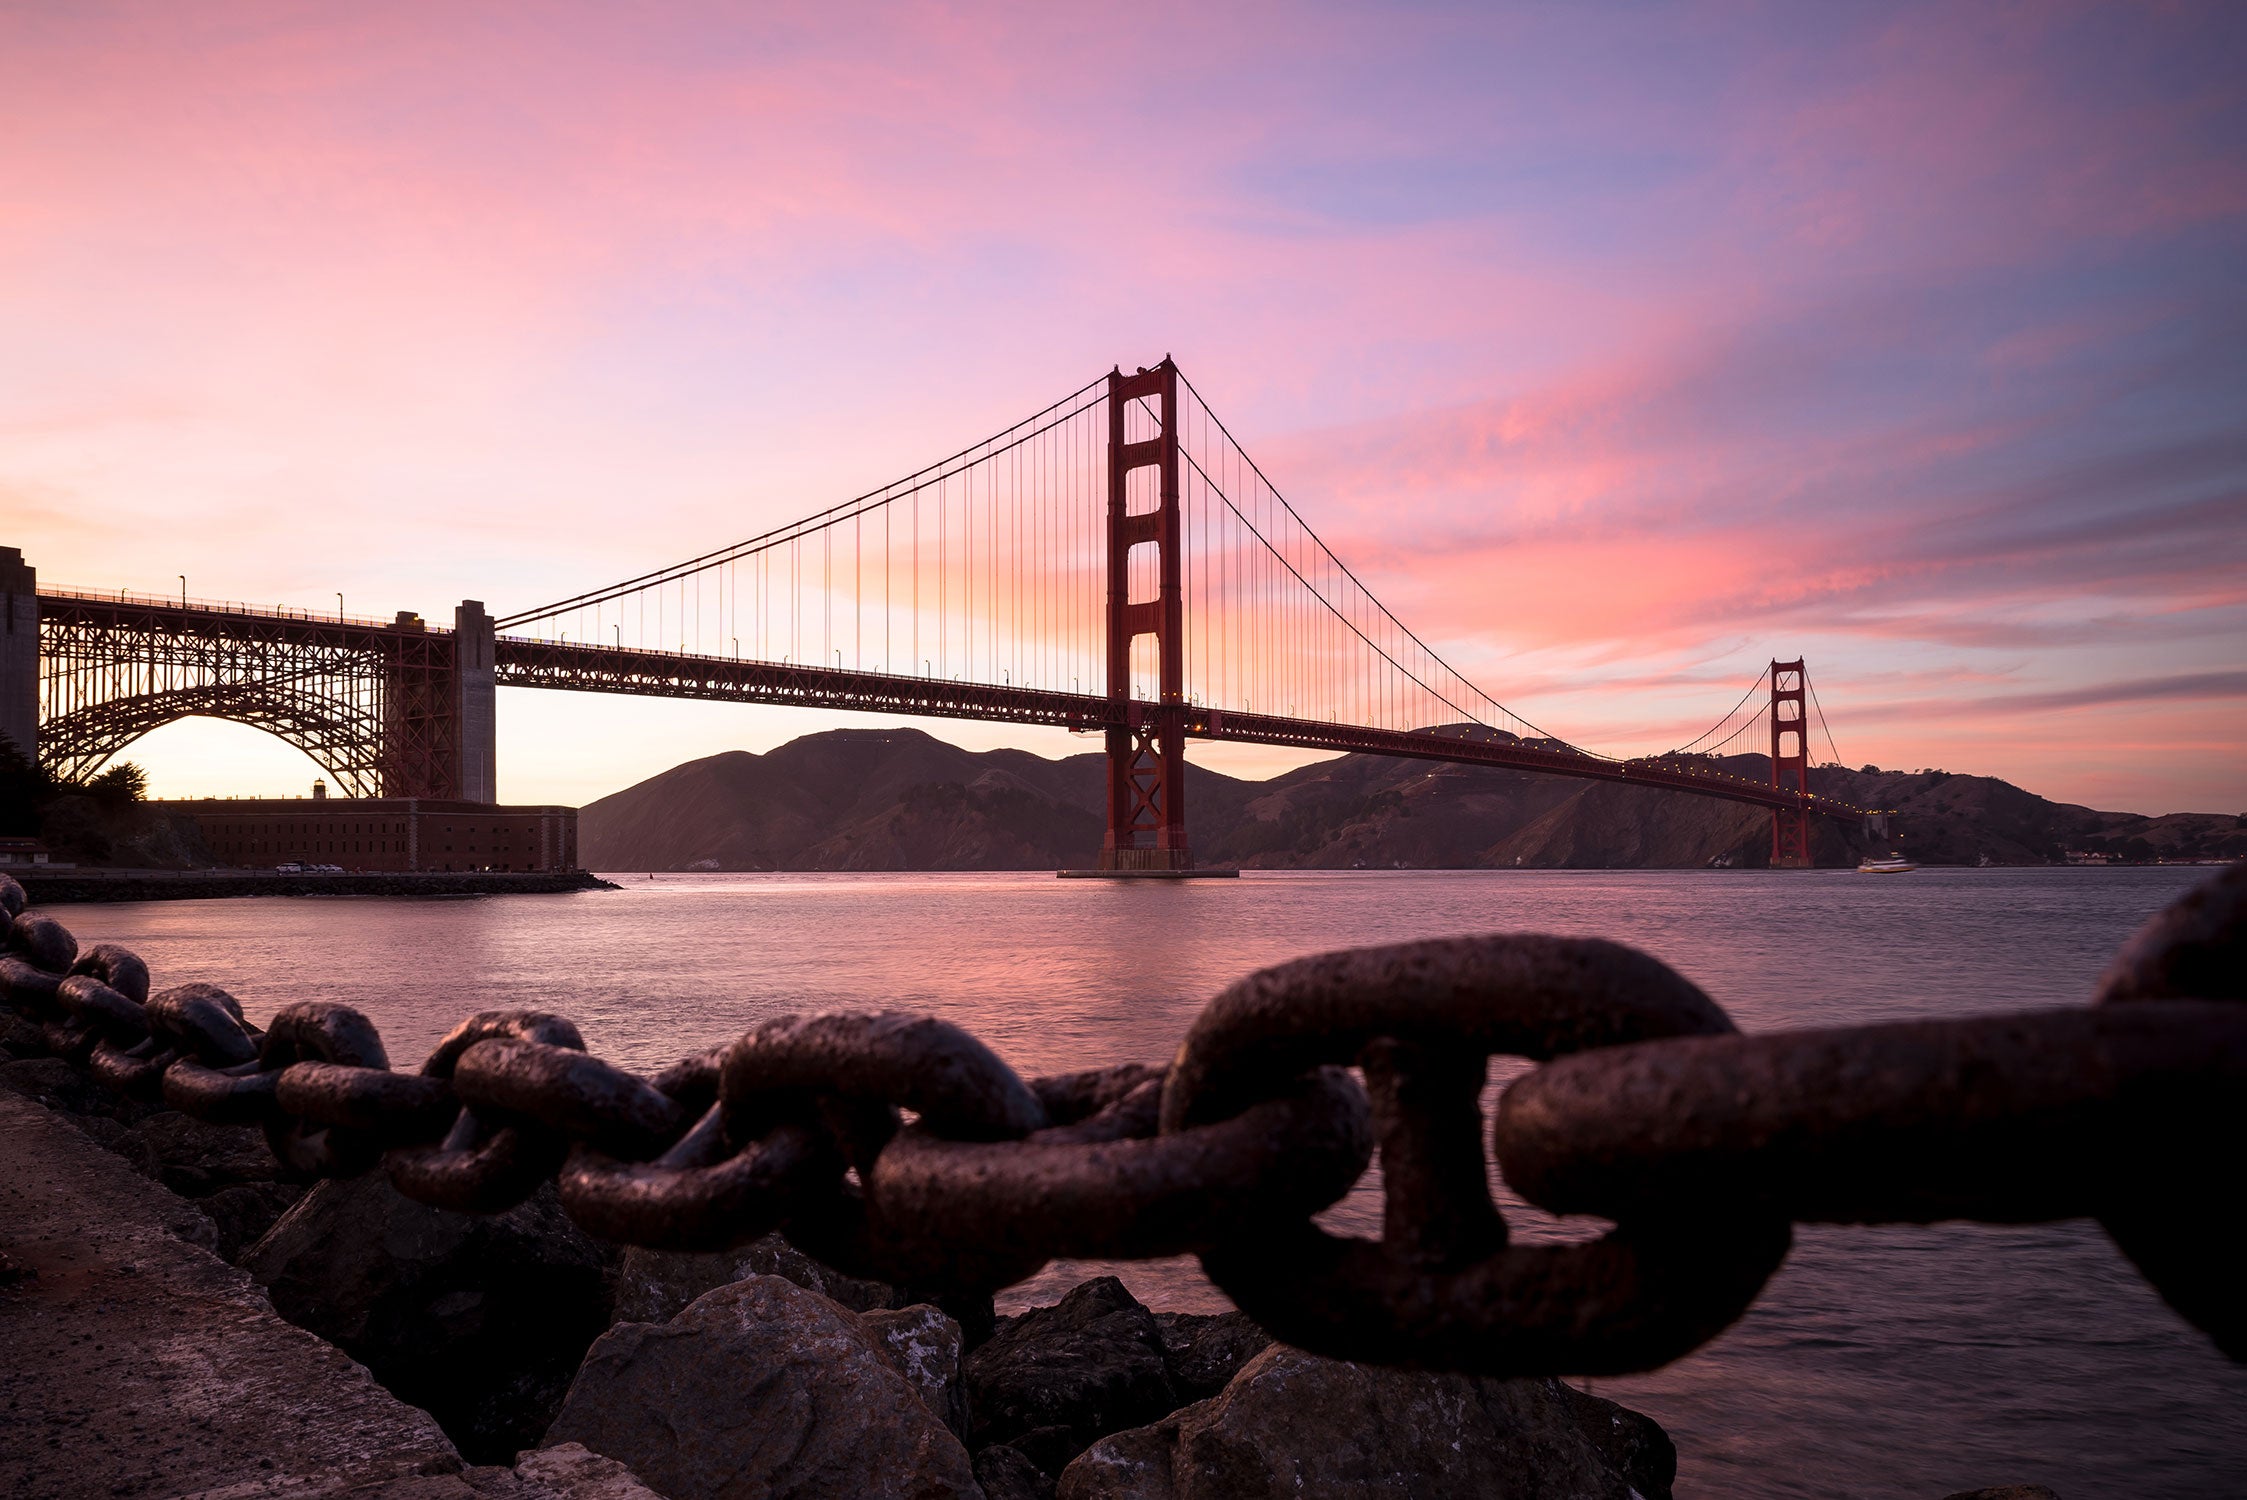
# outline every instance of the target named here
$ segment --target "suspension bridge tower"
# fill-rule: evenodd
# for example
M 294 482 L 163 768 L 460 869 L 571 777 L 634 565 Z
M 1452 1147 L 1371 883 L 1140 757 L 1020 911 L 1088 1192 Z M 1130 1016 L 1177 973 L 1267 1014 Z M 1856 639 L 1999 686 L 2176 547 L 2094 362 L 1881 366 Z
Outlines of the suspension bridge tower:
M 1102 872 L 1154 874 L 1189 871 L 1194 867 L 1185 823 L 1185 687 L 1177 368 L 1167 356 L 1158 366 L 1126 376 L 1118 369 L 1108 376 L 1108 573 L 1106 619 L 1106 688 L 1112 711 L 1106 731 L 1107 819 L 1099 867 Z M 1151 635 L 1157 646 L 1157 701 L 1148 704 L 1131 696 L 1133 644 Z M 1154 581 L 1153 598 L 1132 599 L 1133 549 L 1153 548 L 1152 567 L 1137 570 Z M 1129 419 L 1133 403 L 1154 417 L 1155 432 L 1133 441 Z M 1152 484 L 1130 478 L 1141 470 L 1155 470 Z
M 1771 696 L 1770 721 L 1772 787 L 1806 797 L 1808 760 L 1805 706 L 1805 663 L 1801 658 L 1790 662 L 1771 661 L 1769 675 Z M 1773 809 L 1772 867 L 1786 869 L 1811 868 L 1809 814 L 1803 806 Z

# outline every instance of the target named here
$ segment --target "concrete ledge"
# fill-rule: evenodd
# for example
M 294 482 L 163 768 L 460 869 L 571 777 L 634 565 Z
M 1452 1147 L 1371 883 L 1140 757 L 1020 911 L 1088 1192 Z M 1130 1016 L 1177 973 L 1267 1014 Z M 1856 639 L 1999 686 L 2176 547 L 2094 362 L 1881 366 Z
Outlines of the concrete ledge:
M 297 874 L 250 870 L 168 871 L 77 870 L 46 873 L 33 867 L 10 869 L 33 905 L 264 896 L 361 895 L 394 896 L 450 896 L 492 894 L 544 894 L 618 887 L 587 872 L 424 872 Z
M 1237 878 L 1241 872 L 1237 869 L 1225 868 L 1196 868 L 1192 869 L 1085 869 L 1056 871 L 1056 877 L 1063 879 L 1136 880 L 1179 880 L 1221 878 Z
M 360 1494 L 437 1497 L 469 1494 L 458 1454 L 429 1415 L 394 1398 L 338 1349 L 282 1321 L 249 1277 L 184 1237 L 211 1238 L 210 1224 L 194 1209 L 30 1099 L 0 1090 L 0 1402 L 10 1434 L 0 1446 L 0 1493 L 22 1500 L 66 1500 L 82 1496 L 232 1500 Z

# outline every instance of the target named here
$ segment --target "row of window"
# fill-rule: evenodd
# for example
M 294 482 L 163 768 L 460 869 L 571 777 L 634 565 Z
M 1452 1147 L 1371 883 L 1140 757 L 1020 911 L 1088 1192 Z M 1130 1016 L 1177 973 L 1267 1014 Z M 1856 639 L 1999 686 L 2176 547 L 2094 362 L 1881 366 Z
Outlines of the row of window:
M 289 823 L 280 825 L 261 820 L 255 823 L 219 824 L 219 832 L 244 835 L 272 832 L 287 834 L 333 833 L 340 831 L 328 823 L 308 824 Z M 355 835 L 374 834 L 401 834 L 407 831 L 403 823 L 393 824 L 353 824 L 348 832 Z
M 263 834 L 292 835 L 331 834 L 340 831 L 327 824 L 303 825 L 293 823 L 278 825 L 259 823 L 222 824 L 214 831 L 239 837 Z M 504 842 L 537 837 L 537 830 L 496 826 L 487 831 L 493 839 Z M 401 834 L 407 831 L 403 823 L 395 825 L 353 825 L 348 832 L 354 834 Z M 470 827 L 465 830 L 466 837 L 477 836 L 477 829 Z M 444 830 L 447 835 L 455 835 L 455 828 L 448 827 Z

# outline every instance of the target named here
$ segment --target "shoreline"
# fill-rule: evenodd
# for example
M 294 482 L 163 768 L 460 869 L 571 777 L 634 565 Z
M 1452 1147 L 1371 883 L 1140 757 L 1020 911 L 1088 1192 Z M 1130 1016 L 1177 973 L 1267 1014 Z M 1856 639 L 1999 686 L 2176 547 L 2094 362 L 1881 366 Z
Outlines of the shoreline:
M 424 872 L 294 873 L 253 870 L 123 870 L 77 869 L 48 873 L 35 868 L 8 872 L 21 884 L 31 905 L 44 905 L 272 896 L 370 896 L 449 897 L 504 894 L 547 894 L 619 888 L 613 883 L 583 870 L 560 872 Z

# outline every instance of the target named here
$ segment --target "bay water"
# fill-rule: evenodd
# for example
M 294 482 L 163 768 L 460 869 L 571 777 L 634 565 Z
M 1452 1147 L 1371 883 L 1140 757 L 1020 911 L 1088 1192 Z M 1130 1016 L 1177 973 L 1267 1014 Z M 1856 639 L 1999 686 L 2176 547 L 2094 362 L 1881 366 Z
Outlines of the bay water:
M 112 939 L 139 949 L 161 985 L 204 979 L 234 992 L 255 1021 L 292 999 L 339 999 L 374 1018 L 398 1067 L 412 1067 L 458 1019 L 476 1010 L 525 1005 L 570 1015 L 598 1055 L 647 1073 L 783 1012 L 832 1008 L 926 1010 L 973 1030 L 1026 1076 L 1126 1061 L 1166 1061 L 1205 1000 L 1256 967 L 1330 948 L 1470 932 L 1531 931 L 1611 937 L 1647 949 L 1700 984 L 1748 1031 L 2033 1008 L 2086 1002 L 2105 961 L 2138 924 L 2209 871 L 2149 869 L 1926 870 L 1887 878 L 1844 872 L 1253 872 L 1234 882 L 1056 881 L 1050 874 L 613 876 L 621 891 L 440 900 L 313 898 L 100 905 L 58 911 L 83 942 Z M 1807 1228 L 1755 1307 L 1729 1332 L 1666 1370 L 1589 1386 L 1657 1418 L 1678 1442 L 1681 1497 L 1927 1500 L 1977 1486 L 2035 1481 L 2070 1499 L 2247 1496 L 2247 1375 L 2168 1310 L 2094 1223 L 2022 1227 Z M 1114 1271 L 1155 1307 L 1212 1311 L 1229 1305 L 1190 1259 L 1132 1265 L 1057 1265 L 1000 1297 L 1002 1311 L 1050 1302 L 1084 1276 Z M 1379 1234 L 1378 1185 L 1373 1174 L 1325 1218 L 1339 1232 Z M 1546 1221 L 1501 1194 L 1527 1238 L 1584 1237 L 1602 1226 Z M 2218 1163 L 2209 1180 L 2239 1182 L 2239 1163 Z

